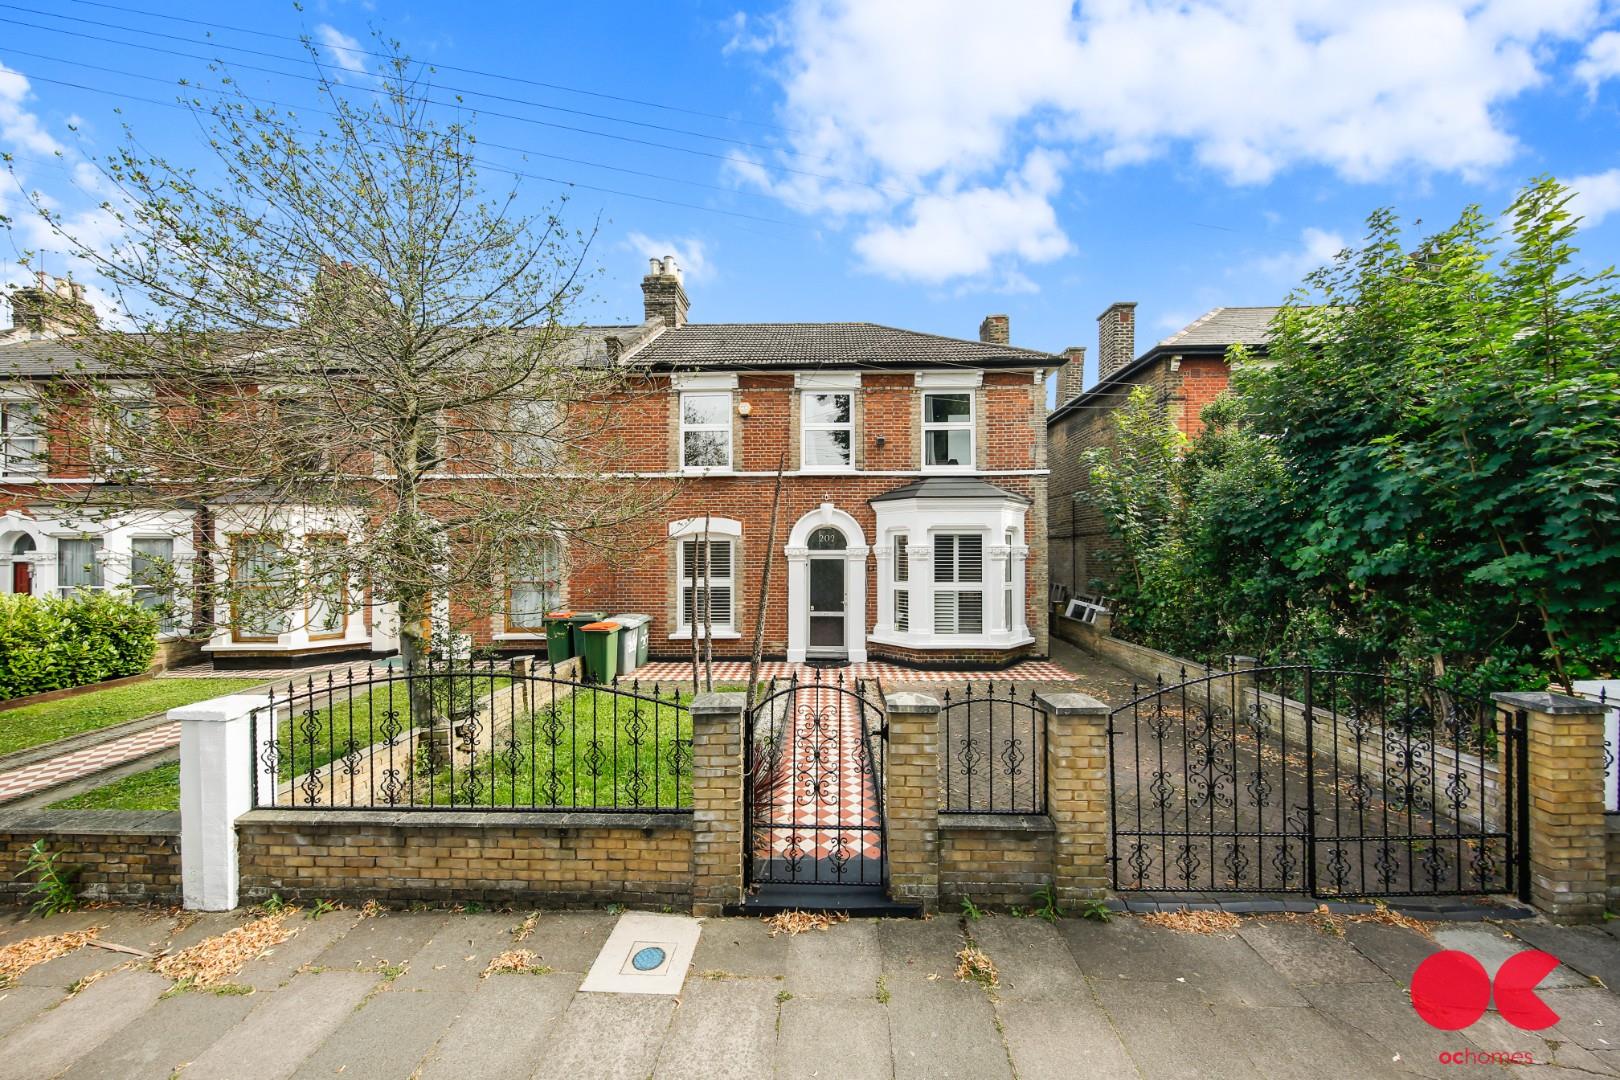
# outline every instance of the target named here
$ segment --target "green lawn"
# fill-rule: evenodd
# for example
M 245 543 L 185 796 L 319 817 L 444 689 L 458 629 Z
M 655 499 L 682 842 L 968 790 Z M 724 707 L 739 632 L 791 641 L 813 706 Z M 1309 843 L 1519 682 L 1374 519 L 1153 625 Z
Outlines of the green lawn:
M 179 762 L 172 762 L 145 772 L 133 774 L 103 786 L 52 804 L 49 809 L 142 810 L 177 810 L 179 806 Z
M 146 716 L 169 709 L 240 691 L 263 684 L 263 679 L 155 679 L 132 685 L 104 690 L 0 712 L 0 756 Z

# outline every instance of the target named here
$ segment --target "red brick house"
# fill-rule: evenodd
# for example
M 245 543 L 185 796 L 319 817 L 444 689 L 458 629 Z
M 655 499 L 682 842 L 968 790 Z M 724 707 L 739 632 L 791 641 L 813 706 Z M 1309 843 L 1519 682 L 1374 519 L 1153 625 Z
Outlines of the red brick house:
M 653 656 L 690 655 L 698 556 L 707 514 L 714 655 L 742 659 L 751 649 L 778 465 L 785 477 L 765 621 L 764 652 L 771 657 L 860 661 L 880 657 L 924 664 L 997 663 L 1046 654 L 1046 376 L 1061 359 L 1009 345 L 1006 316 L 985 318 L 977 340 L 960 340 L 866 323 L 702 324 L 689 322 L 685 284 L 672 260 L 656 260 L 642 284 L 646 318 L 638 325 L 586 328 L 579 345 L 588 362 L 620 365 L 637 390 L 617 403 L 619 427 L 634 433 L 615 468 L 626 483 L 656 485 L 668 495 L 659 519 L 639 522 L 629 552 L 547 540 L 511 566 L 485 597 L 444 597 L 440 612 L 477 642 L 530 652 L 541 644 L 543 612 L 559 607 L 647 614 Z M 0 344 L 0 393 L 13 467 L 0 463 L 0 591 L 67 591 L 139 582 L 142 559 L 188 557 L 194 522 L 176 514 L 93 526 L 52 510 L 51 484 L 95 482 L 87 470 L 64 472 L 53 443 L 77 438 L 54 419 L 44 423 L 15 384 L 69 373 L 76 358 L 57 332 L 18 308 L 18 326 Z M 303 608 L 248 627 L 230 612 L 215 613 L 219 629 L 202 648 L 222 664 L 394 651 L 399 643 L 387 609 L 370 606 L 360 587 L 341 584 L 312 594 Z M 230 507 L 209 510 L 232 567 L 252 564 L 254 538 L 232 534 Z M 342 522 L 288 520 L 288 530 L 339 536 Z
M 1050 573 L 1054 600 L 1094 592 L 1094 582 L 1106 583 L 1110 576 L 1109 555 L 1115 545 L 1090 490 L 1091 483 L 1080 458 L 1085 451 L 1108 443 L 1113 433 L 1113 413 L 1137 386 L 1152 387 L 1156 401 L 1181 432 L 1191 438 L 1202 429 L 1201 411 L 1228 386 L 1230 375 L 1227 353 L 1232 344 L 1242 344 L 1257 358 L 1265 355 L 1276 307 L 1216 307 L 1139 356 L 1135 356 L 1135 302 L 1114 302 L 1099 317 L 1098 382 L 1084 389 L 1084 347 L 1069 348 L 1059 373 L 1056 406 L 1046 420 L 1051 471 L 1048 507 Z

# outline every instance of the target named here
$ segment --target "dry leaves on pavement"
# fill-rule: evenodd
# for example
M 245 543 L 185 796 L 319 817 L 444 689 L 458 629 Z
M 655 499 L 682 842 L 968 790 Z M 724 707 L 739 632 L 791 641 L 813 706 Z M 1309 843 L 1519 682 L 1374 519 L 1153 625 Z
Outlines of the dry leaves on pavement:
M 826 932 L 835 922 L 848 922 L 848 914 L 836 912 L 807 912 L 795 910 L 783 912 L 762 919 L 770 929 L 770 936 L 774 937 L 784 933 L 791 936 L 812 930 Z
M 1190 910 L 1184 908 L 1178 911 L 1151 913 L 1141 916 L 1144 923 L 1183 933 L 1212 934 L 1234 932 L 1240 928 L 1242 921 L 1240 917 L 1230 912 L 1209 910 Z
M 531 950 L 523 949 L 514 949 L 500 953 L 492 959 L 480 977 L 485 978 L 493 974 L 549 974 L 551 969 L 540 963 L 541 958 Z
M 222 986 L 236 976 L 246 964 L 292 936 L 298 930 L 283 925 L 294 909 L 289 909 L 208 938 L 173 955 L 161 957 L 152 964 L 155 971 L 178 982 L 197 987 Z
M 973 981 L 986 988 L 999 986 L 999 974 L 992 959 L 980 949 L 971 944 L 963 947 L 957 954 L 956 978 L 960 981 Z
M 97 926 L 84 930 L 24 939 L 0 948 L 0 988 L 8 986 L 32 967 L 77 950 L 96 937 L 104 927 Z

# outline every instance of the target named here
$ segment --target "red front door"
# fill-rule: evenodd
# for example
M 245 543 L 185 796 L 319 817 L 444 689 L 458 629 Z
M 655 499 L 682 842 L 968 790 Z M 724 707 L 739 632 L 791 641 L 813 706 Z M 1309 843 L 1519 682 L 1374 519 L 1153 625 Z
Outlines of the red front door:
M 23 562 L 15 562 L 13 566 L 13 574 L 12 593 L 20 595 L 26 595 L 31 594 L 32 586 L 31 564 Z

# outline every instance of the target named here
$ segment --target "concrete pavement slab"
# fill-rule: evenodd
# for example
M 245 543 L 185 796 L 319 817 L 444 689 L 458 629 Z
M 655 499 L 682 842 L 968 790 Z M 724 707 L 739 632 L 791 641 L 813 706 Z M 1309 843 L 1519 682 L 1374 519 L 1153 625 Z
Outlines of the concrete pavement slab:
M 930 920 L 902 919 L 886 919 L 877 921 L 875 928 L 880 957 L 881 971 L 885 976 L 940 974 L 949 975 L 954 968 L 956 954 L 964 945 L 960 919 L 949 916 L 940 916 Z
M 65 990 L 55 987 L 13 986 L 0 992 L 0 1038 L 60 1001 L 65 997 Z
M 1513 954 L 1533 948 L 1514 936 L 1511 932 L 1490 924 L 1460 926 L 1436 928 L 1432 936 L 1442 948 L 1463 951 L 1479 960 L 1489 977 L 1493 979 L 1503 963 Z M 1586 987 L 1591 985 L 1589 979 L 1561 964 L 1550 972 L 1539 984 L 1542 989 Z
M 872 999 L 792 999 L 781 1004 L 780 1028 L 776 1043 L 775 1077 L 779 1080 L 886 1080 L 893 1075 L 888 1007 Z
M 336 970 L 374 970 L 380 965 L 408 964 L 449 921 L 448 913 L 405 917 L 380 916 L 362 919 L 312 961 L 314 967 Z
M 1104 924 L 1080 920 L 1061 920 L 1057 927 L 1079 968 L 1099 986 L 1106 982 L 1129 981 L 1185 985 L 1201 991 L 1206 1000 L 1257 1006 L 1304 1006 L 1304 998 L 1238 934 L 1190 934 L 1152 926 L 1128 916 Z
M 1580 989 L 1538 989 L 1538 995 L 1560 1018 L 1558 1023 L 1543 1034 L 1546 1038 L 1570 1040 L 1588 1050 L 1612 1052 L 1620 1050 L 1620 997 L 1597 987 L 1590 986 Z
M 1120 980 L 1112 982 L 1097 979 L 1094 983 L 1102 1007 L 1110 1017 L 1129 1055 L 1143 1076 L 1162 1080 L 1233 1078 L 1250 1078 L 1262 1075 L 1248 1059 L 1240 1039 L 1226 1031 L 1196 988 L 1176 984 L 1166 985 L 1140 981 Z
M 471 996 L 469 991 L 414 991 L 389 989 L 374 993 L 344 1019 L 293 1074 L 296 1079 L 309 1080 L 338 1076 L 348 1080 L 391 1080 L 411 1076 Z
M 706 919 L 692 967 L 693 974 L 714 971 L 749 977 L 775 978 L 785 976 L 787 968 L 788 937 L 784 935 L 771 936 L 770 929 L 761 918 L 737 918 Z
M 786 977 L 782 986 L 796 997 L 863 997 L 873 995 L 881 968 L 877 928 L 871 921 L 857 920 L 833 925 L 828 931 L 810 931 L 788 938 Z
M 183 1074 L 186 1080 L 275 1080 L 289 1076 L 353 1011 L 355 1007 L 377 983 L 376 975 L 354 972 L 297 975 L 283 990 L 251 996 L 254 1007 L 242 1021 L 196 1058 Z
M 530 947 L 528 942 L 519 943 L 514 940 L 512 932 L 522 921 L 522 917 L 507 913 L 498 914 L 482 913 L 473 915 L 452 915 L 412 960 L 408 969 L 393 985 L 395 990 L 456 990 L 471 992 L 479 987 L 481 975 L 492 957 L 510 949 Z
M 129 954 L 89 946 L 85 946 L 30 969 L 18 979 L 18 985 L 50 986 L 64 989 L 78 980 L 102 971 L 109 971 L 133 960 Z M 145 917 L 144 913 L 133 911 L 100 911 L 94 924 L 103 927 L 96 940 L 152 951 L 161 948 L 168 937 L 166 922 Z M 48 933 L 65 932 L 52 926 Z
M 1354 1034 L 1366 1037 L 1367 1053 L 1389 1059 L 1398 1054 L 1403 1068 L 1421 1075 L 1438 1078 L 1457 1076 L 1457 1067 L 1440 1063 L 1439 1054 L 1465 1048 L 1468 1040 L 1453 1033 L 1440 1032 L 1428 1026 L 1412 1008 L 1404 987 L 1391 981 L 1381 984 L 1316 985 L 1303 987 L 1302 992 L 1318 1012 Z M 1469 1077 L 1484 1076 L 1502 1080 L 1510 1074 L 1500 1068 L 1488 1065 L 1467 1067 Z
M 644 1080 L 651 1075 L 658 1052 L 677 1007 L 678 999 L 655 995 L 575 994 L 549 1039 L 537 1054 L 534 1080 Z
M 1352 948 L 1345 938 L 1331 934 L 1309 923 L 1247 921 L 1239 935 L 1275 970 L 1292 985 L 1363 983 L 1383 983 L 1388 981 L 1386 974 Z
M 544 1043 L 553 1035 L 580 981 L 576 974 L 490 976 L 466 999 L 421 1068 L 421 1080 L 465 1080 L 471 1076 L 491 1080 L 526 1080 L 534 1071 Z
M 1369 1053 L 1365 1038 L 1311 1009 L 1259 1008 L 1218 1004 L 1211 1006 L 1217 1024 L 1226 1035 L 1234 1040 L 1259 1074 L 1270 1080 L 1318 1080 L 1330 1076 L 1354 1076 L 1361 1080 L 1389 1080 L 1411 1075 L 1401 1070 L 1393 1055 Z
M 309 919 L 306 914 L 293 915 L 283 926 L 294 931 L 290 938 L 247 963 L 233 981 L 260 990 L 275 990 L 290 980 L 301 967 L 312 962 L 359 922 L 355 912 L 335 912 L 318 919 Z
M 689 981 L 659 1052 L 653 1072 L 660 1080 L 748 1080 L 772 1074 L 775 1057 L 779 986 L 772 980 L 696 980 Z
M 1350 923 L 1345 925 L 1345 938 L 1354 949 L 1398 984 L 1408 987 L 1412 976 L 1424 959 L 1442 948 L 1438 943 L 1420 933 L 1402 927 L 1377 923 Z
M 1582 975 L 1599 978 L 1605 986 L 1620 991 L 1620 942 L 1600 928 L 1593 926 L 1565 926 L 1527 921 L 1513 925 L 1510 930 L 1513 935 L 1533 947 L 1557 957 L 1567 966 Z
M 584 974 L 595 960 L 617 921 L 617 916 L 601 912 L 546 912 L 539 915 L 533 935 L 521 946 L 537 953 L 544 964 L 556 970 Z
M 167 946 L 170 951 L 178 951 L 253 921 L 257 916 L 241 909 L 231 912 L 186 913 L 197 917 L 184 919 L 178 929 L 172 930 L 167 939 Z M 168 925 L 173 926 L 175 921 L 170 921 Z
M 1039 920 L 983 919 L 969 924 L 968 931 L 980 948 L 988 954 L 997 967 L 1002 982 L 997 995 L 1005 999 L 1089 995 L 1084 978 L 1055 927 Z
M 254 1004 L 250 996 L 216 994 L 205 991 L 180 993 L 160 1000 L 151 1008 L 108 1038 L 65 1073 L 62 1080 L 167 1080 L 247 1016 Z
M 40 1014 L 7 1036 L 4 1053 L 0 1055 L 0 1080 L 31 1080 L 59 1073 L 96 1048 L 102 1041 L 151 1008 L 169 985 L 168 980 L 147 972 L 123 971 L 106 976 L 49 1011 Z
M 886 976 L 894 1074 L 897 1080 L 961 1078 L 968 1080 L 986 1080 L 1013 1075 L 988 995 L 978 986 L 956 982 L 948 972 L 932 982 L 919 972 Z
M 1136 1068 L 1110 1018 L 1093 998 L 1090 988 L 1084 986 L 1068 999 L 1040 996 L 1012 999 L 1003 997 L 995 1005 L 1008 1053 L 1019 1080 L 1076 1080 L 1080 1078 L 1112 1078 L 1137 1076 Z

